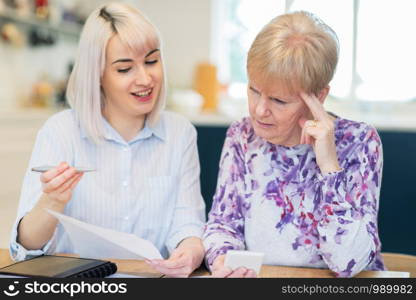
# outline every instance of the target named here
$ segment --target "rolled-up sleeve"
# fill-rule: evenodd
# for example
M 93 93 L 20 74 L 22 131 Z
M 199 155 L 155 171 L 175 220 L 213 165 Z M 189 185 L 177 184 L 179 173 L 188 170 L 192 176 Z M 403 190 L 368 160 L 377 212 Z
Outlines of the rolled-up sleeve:
M 62 144 L 62 139 L 57 132 L 58 128 L 54 128 L 50 122 L 47 122 L 38 133 L 31 156 L 30 162 L 25 174 L 22 186 L 17 215 L 16 219 L 11 232 L 9 247 L 10 255 L 14 261 L 20 261 L 36 256 L 53 252 L 54 242 L 54 236 L 40 249 L 36 250 L 29 250 L 22 246 L 18 241 L 18 226 L 23 218 L 35 205 L 42 194 L 42 188 L 40 180 L 40 173 L 30 171 L 34 167 L 44 165 L 56 165 L 63 161 L 68 161 L 69 156 Z
M 197 237 L 201 238 L 203 233 L 203 227 L 205 223 L 205 203 L 202 197 L 200 187 L 200 169 L 197 145 L 197 132 L 191 124 L 187 130 L 187 134 L 184 134 L 182 157 L 180 168 L 180 174 L 177 198 L 173 219 L 169 235 L 166 244 L 168 251 L 171 253 L 183 239 L 190 237 Z

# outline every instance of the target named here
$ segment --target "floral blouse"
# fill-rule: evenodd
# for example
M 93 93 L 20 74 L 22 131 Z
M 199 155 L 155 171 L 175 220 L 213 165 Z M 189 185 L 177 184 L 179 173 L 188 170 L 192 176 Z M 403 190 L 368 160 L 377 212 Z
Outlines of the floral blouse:
M 311 145 L 298 145 L 291 148 L 272 144 L 255 135 L 249 118 L 233 123 L 228 130 L 222 153 L 217 187 L 204 236 L 207 263 L 210 268 L 217 255 L 224 254 L 230 249 L 256 251 L 265 253 L 263 264 L 305 267 L 330 268 L 338 277 L 350 277 L 363 270 L 385 270 L 380 254 L 381 246 L 378 234 L 377 218 L 383 161 L 381 141 L 375 129 L 369 125 L 348 120 L 337 117 L 335 121 L 335 135 L 338 158 L 342 171 L 322 175 L 316 161 L 316 157 Z

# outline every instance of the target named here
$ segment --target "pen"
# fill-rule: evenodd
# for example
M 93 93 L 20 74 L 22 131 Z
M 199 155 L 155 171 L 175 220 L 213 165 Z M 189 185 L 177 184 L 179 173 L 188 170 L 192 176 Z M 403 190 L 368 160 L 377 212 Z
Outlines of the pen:
M 44 165 L 46 166 L 41 166 L 32 168 L 31 170 L 34 172 L 42 172 L 40 173 L 46 172 L 50 170 L 56 166 L 52 166 Z M 92 172 L 96 171 L 95 169 L 86 167 L 75 167 L 75 170 L 78 172 Z

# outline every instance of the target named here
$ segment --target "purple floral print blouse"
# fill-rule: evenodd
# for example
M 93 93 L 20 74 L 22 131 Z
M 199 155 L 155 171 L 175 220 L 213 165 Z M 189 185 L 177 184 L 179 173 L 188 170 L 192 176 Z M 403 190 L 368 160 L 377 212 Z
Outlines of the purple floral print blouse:
M 227 132 L 221 158 L 217 187 L 204 236 L 204 244 L 206 251 L 206 262 L 210 268 L 217 255 L 224 254 L 230 249 L 256 251 L 265 253 L 263 264 L 305 267 L 328 268 L 340 277 L 350 277 L 363 270 L 385 270 L 384 265 L 380 256 L 381 246 L 378 234 L 377 217 L 383 160 L 381 142 L 376 130 L 367 124 L 348 120 L 337 117 L 335 121 L 335 135 L 338 158 L 342 171 L 322 175 L 316 161 L 315 153 L 310 145 L 299 145 L 292 147 L 274 145 L 255 135 L 250 119 L 246 118 L 231 125 Z

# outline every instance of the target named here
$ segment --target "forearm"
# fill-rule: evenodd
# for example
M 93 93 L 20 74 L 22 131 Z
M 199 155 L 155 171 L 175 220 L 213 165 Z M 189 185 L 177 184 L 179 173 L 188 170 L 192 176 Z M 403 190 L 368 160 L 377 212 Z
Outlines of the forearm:
M 372 261 L 376 253 L 380 251 L 380 245 L 377 228 L 377 202 L 378 188 L 368 181 L 364 181 L 361 175 L 356 173 L 352 174 L 343 171 L 326 175 L 321 182 L 320 197 L 321 204 L 318 207 L 319 215 L 318 219 L 319 223 L 317 228 L 320 236 L 320 250 L 323 258 L 329 268 L 338 274 L 338 276 L 347 277 L 353 276 L 368 266 Z
M 320 238 L 320 246 L 319 250 L 323 259 L 330 269 L 336 273 L 340 277 L 349 277 L 354 276 L 363 270 L 373 262 L 376 253 L 380 251 L 380 245 L 377 233 L 374 235 L 370 234 L 369 228 L 373 223 L 366 217 L 360 220 L 355 219 L 342 217 L 344 223 L 340 223 L 335 218 L 330 220 L 328 224 L 318 226 L 318 230 Z
M 31 211 L 22 218 L 18 227 L 18 234 L 17 241 L 24 247 L 29 250 L 37 250 L 42 248 L 52 237 L 58 223 L 57 219 L 48 213 L 45 209 L 49 209 L 60 213 L 64 212 L 65 204 L 50 200 L 44 193 Z
M 183 247 L 199 247 L 203 248 L 202 240 L 198 237 L 189 237 L 183 240 L 178 244 L 178 248 Z
M 205 254 L 207 265 L 210 267 L 218 256 L 225 254 L 229 250 L 241 250 L 245 249 L 244 235 L 240 232 L 237 232 L 227 225 L 215 223 L 208 223 L 204 234 L 203 241 L 206 253 Z

